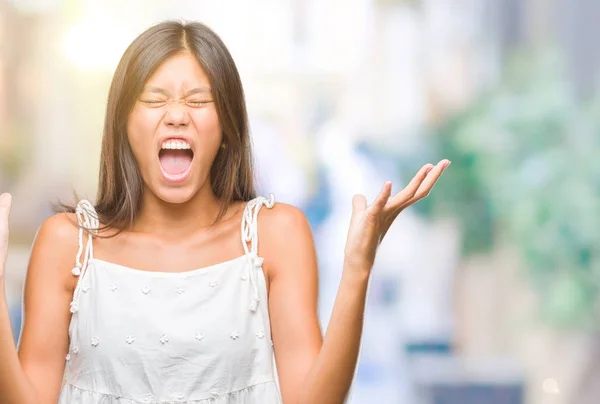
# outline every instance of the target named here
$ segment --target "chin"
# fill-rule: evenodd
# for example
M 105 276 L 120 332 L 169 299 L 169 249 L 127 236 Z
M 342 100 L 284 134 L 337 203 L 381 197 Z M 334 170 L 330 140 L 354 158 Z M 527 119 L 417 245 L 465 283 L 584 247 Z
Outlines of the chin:
M 175 187 L 162 185 L 164 186 L 152 187 L 155 189 L 151 190 L 157 198 L 164 202 L 171 204 L 183 204 L 189 201 L 196 195 L 198 191 L 198 187 L 190 186 L 192 185 Z

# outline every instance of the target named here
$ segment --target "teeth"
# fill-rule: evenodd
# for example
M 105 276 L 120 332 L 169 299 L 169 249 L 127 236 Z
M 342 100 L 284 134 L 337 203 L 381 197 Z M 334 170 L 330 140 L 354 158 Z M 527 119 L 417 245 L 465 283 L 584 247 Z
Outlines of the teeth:
M 167 141 L 162 144 L 162 149 L 191 149 L 191 147 L 186 141 L 182 140 L 174 139 L 172 139 Z

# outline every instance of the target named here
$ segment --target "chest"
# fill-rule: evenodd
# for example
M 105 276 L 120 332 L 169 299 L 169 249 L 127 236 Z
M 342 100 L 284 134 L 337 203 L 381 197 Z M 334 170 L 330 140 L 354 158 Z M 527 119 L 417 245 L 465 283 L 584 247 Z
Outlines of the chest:
M 195 232 L 186 236 L 170 237 L 166 235 L 151 233 L 122 232 L 114 237 L 98 237 L 94 239 L 94 257 L 110 262 L 114 262 L 128 267 L 157 272 L 184 272 L 211 266 L 217 263 L 225 262 L 244 254 L 244 250 L 240 237 L 239 225 L 232 223 L 226 223 L 217 228 Z
M 77 322 L 72 322 L 72 339 L 78 341 L 78 351 L 92 357 L 128 358 L 133 361 L 142 361 L 150 355 L 156 355 L 152 361 L 164 362 L 163 356 L 184 358 L 197 357 L 209 357 L 216 353 L 233 358 L 245 357 L 270 343 L 270 335 L 264 276 L 261 269 L 241 257 L 220 264 L 183 273 L 156 273 L 137 270 L 98 260 L 92 260 L 86 277 L 82 280 Z M 250 309 L 256 289 L 259 305 L 255 310 Z
M 94 259 L 80 285 L 79 308 L 72 318 L 69 330 L 70 343 L 67 370 L 68 381 L 85 389 L 108 392 L 125 397 L 146 397 L 148 393 L 168 400 L 174 391 L 185 396 L 242 389 L 259 381 L 272 379 L 273 352 L 264 277 L 261 268 L 242 257 L 212 266 L 183 273 L 153 272 L 141 271 Z

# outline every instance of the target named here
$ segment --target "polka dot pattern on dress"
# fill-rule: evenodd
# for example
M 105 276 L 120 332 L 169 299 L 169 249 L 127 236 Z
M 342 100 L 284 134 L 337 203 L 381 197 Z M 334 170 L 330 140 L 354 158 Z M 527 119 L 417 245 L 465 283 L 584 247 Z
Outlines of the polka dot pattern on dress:
M 79 315 L 74 315 L 70 335 L 72 344 L 65 358 L 67 379 L 65 393 L 59 404 L 78 402 L 75 395 L 80 394 L 79 383 L 90 392 L 108 401 L 116 396 L 125 397 L 133 402 L 151 404 L 206 402 L 259 402 L 267 404 L 280 403 L 275 380 L 265 380 L 265 386 L 258 387 L 245 379 L 249 376 L 272 374 L 272 350 L 270 346 L 268 309 L 264 275 L 261 268 L 263 259 L 256 254 L 256 215 L 259 207 L 266 205 L 267 200 L 259 199 L 247 204 L 242 225 L 248 249 L 243 256 L 224 262 L 222 266 L 191 271 L 189 275 L 177 274 L 168 269 L 162 272 L 152 273 L 92 258 L 91 249 L 84 241 L 82 252 L 90 251 L 89 255 L 80 257 L 82 263 L 89 258 L 91 263 L 87 271 L 85 264 L 80 265 L 77 289 L 81 293 L 73 298 L 71 308 Z M 163 372 L 159 381 L 147 377 L 151 372 L 182 367 L 185 373 L 200 363 L 212 366 L 205 380 L 188 383 L 174 374 Z M 129 373 L 131 379 L 119 386 L 111 376 L 112 367 L 121 374 Z M 98 372 L 87 379 L 78 379 L 82 373 L 91 368 L 90 363 L 98 367 Z M 94 383 L 115 386 L 111 391 L 94 391 Z M 239 363 L 248 353 L 261 358 L 257 361 Z M 232 379 L 241 387 L 233 387 L 227 384 Z M 117 355 L 121 360 L 108 362 L 113 355 Z M 244 368 L 245 375 L 238 373 L 239 368 Z

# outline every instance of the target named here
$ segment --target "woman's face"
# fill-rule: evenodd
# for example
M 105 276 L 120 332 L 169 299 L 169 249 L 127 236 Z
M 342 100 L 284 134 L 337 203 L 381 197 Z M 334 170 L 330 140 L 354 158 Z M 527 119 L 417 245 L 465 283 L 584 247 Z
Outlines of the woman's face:
M 146 191 L 150 191 L 160 199 L 170 203 L 182 203 L 191 199 L 203 185 L 210 186 L 210 170 L 222 140 L 222 134 L 217 112 L 213 100 L 209 80 L 198 62 L 191 53 L 186 52 L 171 57 L 164 61 L 146 83 L 128 119 L 127 131 L 128 139 L 146 187 Z

